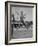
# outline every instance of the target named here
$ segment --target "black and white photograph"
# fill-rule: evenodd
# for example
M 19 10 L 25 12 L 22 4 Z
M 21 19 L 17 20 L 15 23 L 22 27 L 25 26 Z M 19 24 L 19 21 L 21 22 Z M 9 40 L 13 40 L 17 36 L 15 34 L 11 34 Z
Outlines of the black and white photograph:
M 33 14 L 32 9 L 34 8 L 22 7 L 17 7 L 19 6 L 15 7 L 12 6 L 11 9 L 11 29 L 12 27 L 11 31 L 13 31 L 12 34 L 12 38 L 16 38 L 14 39 L 19 38 L 32 38 L 33 26 L 33 18 L 32 20 L 33 17 L 32 12 Z
M 6 36 L 5 34 L 6 39 L 6 43 L 9 44 L 13 43 L 11 44 L 18 43 L 31 43 L 29 42 L 33 43 L 31 42 L 36 42 L 36 31 L 37 33 L 36 28 L 36 21 L 37 23 L 36 19 L 37 13 L 36 14 L 37 9 L 36 8 L 37 6 L 36 5 L 38 4 L 34 3 L 28 3 L 18 2 L 20 3 L 16 2 L 18 3 L 14 2 L 7 2 L 5 3 L 9 5 L 4 6 L 6 7 L 6 15 L 5 13 L 6 17 L 6 26 L 7 24 L 6 29 L 7 29 L 6 32 Z

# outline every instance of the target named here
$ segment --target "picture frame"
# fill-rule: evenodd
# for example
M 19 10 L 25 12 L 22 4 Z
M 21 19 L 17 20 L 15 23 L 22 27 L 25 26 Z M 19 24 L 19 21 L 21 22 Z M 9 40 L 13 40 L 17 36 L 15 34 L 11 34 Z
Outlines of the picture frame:
M 36 43 L 37 41 L 37 3 L 27 2 L 18 2 L 10 1 L 6 1 L 5 4 L 5 44 L 9 45 L 12 44 L 17 44 L 30 43 Z

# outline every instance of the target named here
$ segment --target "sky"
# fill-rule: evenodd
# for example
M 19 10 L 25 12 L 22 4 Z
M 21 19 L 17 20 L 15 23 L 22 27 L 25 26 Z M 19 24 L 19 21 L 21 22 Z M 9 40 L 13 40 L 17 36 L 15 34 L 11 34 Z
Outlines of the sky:
M 11 15 L 15 14 L 14 15 L 16 21 L 17 19 L 19 21 L 20 20 L 21 12 L 22 10 L 23 13 L 24 18 L 25 16 L 24 21 L 32 21 L 33 19 L 32 20 L 33 16 L 33 11 L 32 13 L 33 8 L 23 7 L 11 7 Z

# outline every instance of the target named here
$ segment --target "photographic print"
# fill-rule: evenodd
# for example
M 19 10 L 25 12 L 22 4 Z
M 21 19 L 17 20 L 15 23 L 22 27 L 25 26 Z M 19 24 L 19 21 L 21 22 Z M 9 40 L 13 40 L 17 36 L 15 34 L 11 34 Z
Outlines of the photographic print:
M 8 5 L 6 5 L 7 8 L 6 8 L 7 10 L 6 10 L 6 21 L 8 22 L 6 23 L 7 24 L 7 27 L 6 26 L 7 30 L 6 30 L 6 37 L 5 37 L 7 41 L 6 42 L 7 44 L 30 43 L 30 42 L 32 43 L 37 41 L 36 34 L 37 33 L 36 24 L 37 24 L 37 19 L 36 19 L 37 13 L 36 13 L 37 12 L 37 4 L 36 3 L 23 3 L 23 2 L 6 2 Z M 7 37 L 7 38 L 6 37 Z
M 19 6 L 15 7 L 12 6 L 11 9 L 11 27 L 13 32 L 12 33 L 12 38 L 32 38 L 33 26 L 33 20 L 32 17 L 33 19 L 32 10 L 34 8 L 22 7 L 17 7 Z

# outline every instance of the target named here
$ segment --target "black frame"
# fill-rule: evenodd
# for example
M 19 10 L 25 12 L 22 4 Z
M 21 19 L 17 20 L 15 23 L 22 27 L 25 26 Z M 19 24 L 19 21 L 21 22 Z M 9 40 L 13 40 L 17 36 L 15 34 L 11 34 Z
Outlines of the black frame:
M 20 44 L 31 43 L 36 43 L 37 41 L 37 3 L 27 2 L 17 2 L 11 1 L 6 1 L 5 4 L 5 44 L 7 45 L 16 44 Z M 26 4 L 32 4 L 36 5 L 36 41 L 27 42 L 23 42 L 15 43 L 8 43 L 8 8 L 7 4 L 8 6 L 8 2 L 11 3 L 15 3 Z M 14 5 L 12 6 L 17 6 L 15 5 Z M 24 5 L 23 7 L 25 7 Z M 29 7 L 28 5 L 27 7 Z M 7 19 L 6 17 L 7 15 Z M 10 5 L 10 6 L 11 6 L 12 5 Z M 6 27 L 6 25 L 7 25 L 7 26 Z

